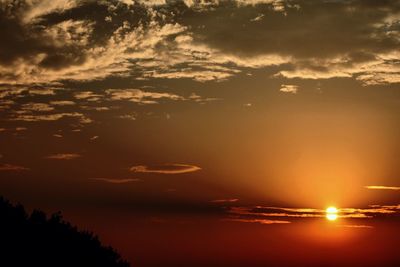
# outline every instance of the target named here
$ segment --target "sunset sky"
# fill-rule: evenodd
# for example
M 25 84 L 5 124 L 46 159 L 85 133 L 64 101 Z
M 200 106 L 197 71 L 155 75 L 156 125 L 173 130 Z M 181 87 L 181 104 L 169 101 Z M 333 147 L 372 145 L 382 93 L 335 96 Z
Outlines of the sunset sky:
M 135 267 L 166 266 L 306 267 L 327 266 L 391 267 L 400 266 L 400 67 L 400 1 L 394 0 L 117 0 L 0 0 L 0 195 L 33 209 L 38 208 L 51 212 L 62 211 L 65 218 L 81 228 L 95 231 L 104 243 L 112 245 Z M 327 220 L 327 207 L 337 207 L 336 220 Z

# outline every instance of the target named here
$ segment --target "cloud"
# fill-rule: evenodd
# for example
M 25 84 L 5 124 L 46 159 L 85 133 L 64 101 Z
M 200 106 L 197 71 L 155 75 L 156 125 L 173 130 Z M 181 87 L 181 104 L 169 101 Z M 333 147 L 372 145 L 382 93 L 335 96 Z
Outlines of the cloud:
M 389 186 L 373 185 L 375 186 L 370 185 L 372 186 L 365 186 L 366 189 L 377 190 L 400 190 L 400 187 Z
M 93 141 L 99 138 L 99 136 L 95 135 L 97 136 L 93 136 L 89 139 L 92 141 Z
M 280 90 L 281 92 L 288 93 L 296 94 L 298 91 L 298 87 L 299 86 L 295 85 L 282 84 Z
M 68 100 L 58 100 L 56 101 L 50 101 L 50 104 L 56 106 L 68 106 L 75 105 L 76 103 L 72 101 Z
M 71 112 L 73 113 L 58 113 L 42 115 L 34 114 L 14 114 L 10 119 L 10 120 L 15 121 L 26 121 L 30 122 L 43 121 L 56 121 L 67 117 L 78 118 L 80 123 L 87 124 L 92 122 L 92 120 L 84 115 L 84 114 L 76 112 Z
M 76 99 L 83 100 L 81 99 L 92 101 L 96 101 L 102 97 L 102 95 L 94 93 L 95 92 L 87 91 L 82 91 L 74 94 L 74 96 Z
M 42 88 L 40 89 L 29 89 L 28 92 L 29 94 L 34 95 L 55 95 L 55 91 L 54 89 L 46 88 Z
M 55 1 L 51 0 L 35 0 L 31 1 L 25 1 L 25 4 L 27 4 L 26 10 L 23 19 L 24 23 L 30 23 L 34 20 L 38 19 L 42 16 L 48 14 L 56 12 L 57 13 L 61 13 L 66 11 L 78 5 L 79 1 L 69 0 L 59 0 Z M 13 1 L 6 0 L 2 2 L 11 2 Z
M 124 100 L 142 104 L 156 104 L 158 100 L 165 98 L 171 100 L 183 100 L 184 98 L 178 95 L 170 93 L 148 92 L 138 89 L 109 89 L 105 91 L 109 96 L 111 100 Z
M 337 227 L 352 228 L 359 228 L 370 229 L 375 227 L 368 225 L 338 225 Z
M 249 219 L 259 219 L 261 220 L 275 218 L 296 219 L 326 218 L 326 212 L 324 209 L 306 208 L 269 207 L 260 206 L 250 207 L 243 207 L 237 206 L 228 208 L 228 214 L 230 218 Z M 371 205 L 366 208 L 338 208 L 338 218 L 361 219 L 368 219 L 389 216 L 396 216 L 400 215 L 400 205 Z
M 36 112 L 44 112 L 53 111 L 54 109 L 55 108 L 49 105 L 50 104 L 42 103 L 26 103 L 28 104 L 23 104 L 21 108 L 22 110 Z
M 166 165 L 152 166 L 148 166 L 142 165 L 132 166 L 130 169 L 131 172 L 146 173 L 170 174 L 181 174 L 199 171 L 201 168 L 197 166 L 193 165 L 183 164 L 164 164 Z
M 143 180 L 136 178 L 117 179 L 101 178 L 100 178 L 90 178 L 90 180 L 92 180 L 104 182 L 114 184 L 123 184 L 135 182 L 139 182 Z
M 28 129 L 25 127 L 17 127 L 16 126 L 15 131 L 25 131 Z
M 399 46 L 400 42 L 399 23 L 400 5 L 399 1 L 323 1 L 273 0 L 199 1 L 195 0 L 175 1 L 156 0 L 152 1 L 74 1 L 70 0 L 50 1 L 25 0 L 17 1 L 6 0 L 0 2 L 1 36 L 7 36 L 7 42 L 0 43 L 0 83 L 11 85 L 51 84 L 66 81 L 91 81 L 113 76 L 129 77 L 142 80 L 159 79 L 190 79 L 202 82 L 226 80 L 246 70 L 274 67 L 276 77 L 310 79 L 324 79 L 342 77 L 353 78 L 366 85 L 400 83 Z M 76 94 L 77 99 L 97 101 L 99 96 L 87 96 Z M 156 100 L 149 96 L 148 104 Z M 139 101 L 136 95 L 130 101 Z M 106 21 L 105 17 L 111 18 L 112 22 Z M 169 95 L 161 98 L 177 97 Z
M 218 199 L 212 200 L 209 202 L 216 203 L 233 203 L 239 201 L 239 199 L 233 198 L 231 199 Z
M 0 171 L 26 171 L 30 169 L 22 166 L 10 164 L 0 164 Z
M 76 159 L 81 157 L 81 155 L 80 154 L 72 153 L 58 153 L 60 154 L 55 154 L 47 156 L 46 158 L 50 159 L 61 160 L 71 160 Z
M 247 219 L 233 218 L 229 218 L 227 219 L 223 219 L 226 221 L 240 222 L 249 223 L 256 223 L 269 225 L 272 224 L 288 224 L 292 222 L 288 221 L 278 220 L 258 219 Z
M 121 115 L 117 117 L 121 119 L 134 120 L 132 121 L 136 120 L 136 117 L 138 116 L 131 114 L 123 114 L 125 115 Z

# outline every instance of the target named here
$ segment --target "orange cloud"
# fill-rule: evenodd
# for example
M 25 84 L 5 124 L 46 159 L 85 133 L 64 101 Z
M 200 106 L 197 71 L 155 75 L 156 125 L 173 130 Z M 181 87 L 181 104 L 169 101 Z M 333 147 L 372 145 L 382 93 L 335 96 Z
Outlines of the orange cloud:
M 373 185 L 371 186 L 365 186 L 366 189 L 377 190 L 400 190 L 400 187 L 389 186 Z
M 254 207 L 231 207 L 228 212 L 233 218 L 256 219 L 268 219 L 277 217 L 288 218 L 324 218 L 326 215 L 326 211 L 322 209 L 302 208 L 269 207 L 258 206 Z M 400 205 L 371 205 L 366 208 L 344 208 L 338 209 L 338 218 L 367 219 L 382 216 L 395 216 L 400 214 Z
M 75 159 L 81 157 L 81 155 L 80 154 L 72 153 L 64 153 L 66 154 L 59 153 L 61 154 L 57 154 L 51 155 L 47 157 L 48 159 L 65 160 L 70 160 Z
M 232 199 L 218 199 L 212 200 L 209 202 L 216 203 L 231 203 L 239 201 L 239 199 L 234 198 Z
M 373 226 L 367 225 L 338 225 L 338 227 L 351 228 L 368 228 L 366 229 L 370 228 L 373 228 Z
M 22 166 L 21 166 L 9 164 L 1 164 L 0 167 L 0 171 L 25 171 L 30 169 Z
M 142 165 L 132 166 L 130 169 L 131 172 L 148 173 L 169 174 L 180 174 L 194 172 L 201 170 L 201 168 L 197 166 L 193 165 L 183 164 L 164 164 L 166 165 L 154 166 L 148 166 Z
M 228 218 L 230 219 L 225 219 L 225 221 L 241 222 L 250 223 L 271 224 L 288 224 L 292 222 L 288 221 L 275 220 L 259 219 L 248 219 L 232 218 Z
M 136 178 L 117 179 L 101 178 L 100 178 L 90 178 L 90 180 L 92 180 L 104 182 L 114 184 L 122 184 L 134 182 L 139 182 L 143 180 Z

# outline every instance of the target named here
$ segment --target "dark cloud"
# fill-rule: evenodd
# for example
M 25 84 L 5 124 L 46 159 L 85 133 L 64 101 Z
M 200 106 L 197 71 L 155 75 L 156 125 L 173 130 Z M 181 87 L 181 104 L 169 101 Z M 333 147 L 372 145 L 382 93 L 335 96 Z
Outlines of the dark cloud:
M 56 3 L 49 2 L 3 1 L 0 6 L 1 27 L 0 34 L 9 39 L 0 45 L 0 66 L 11 65 L 12 71 L 0 68 L 0 80 L 25 83 L 52 82 L 59 80 L 92 80 L 114 75 L 137 75 L 143 79 L 161 78 L 166 79 L 176 79 L 187 78 L 202 81 L 227 79 L 246 68 L 258 68 L 276 65 L 280 66 L 279 74 L 289 78 L 296 77 L 307 78 L 355 77 L 368 84 L 398 82 L 399 78 L 397 49 L 399 45 L 399 23 L 400 1 L 300 1 L 296 0 L 278 1 L 167 1 L 163 4 L 158 1 L 136 1 L 132 4 L 121 1 L 72 1 L 64 0 Z
M 398 16 L 400 1 L 283 1 L 283 10 L 277 11 L 272 4 L 244 5 L 239 7 L 235 1 L 225 2 L 206 12 L 189 9 L 177 20 L 185 25 L 190 25 L 196 41 L 203 42 L 223 51 L 241 54 L 247 56 L 255 56 L 261 54 L 276 54 L 292 56 L 299 58 L 326 58 L 346 54 L 350 54 L 360 60 L 368 60 L 373 58 L 373 53 L 377 53 L 397 49 L 399 42 L 396 36 L 388 35 L 386 29 L 391 23 L 386 20 L 392 16 Z

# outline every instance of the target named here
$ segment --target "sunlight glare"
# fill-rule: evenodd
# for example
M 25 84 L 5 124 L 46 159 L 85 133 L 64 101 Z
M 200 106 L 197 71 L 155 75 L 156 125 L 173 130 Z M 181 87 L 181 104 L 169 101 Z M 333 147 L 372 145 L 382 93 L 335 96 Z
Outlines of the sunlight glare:
M 326 210 L 326 217 L 329 221 L 333 221 L 337 219 L 338 217 L 338 209 L 335 207 L 328 207 Z

